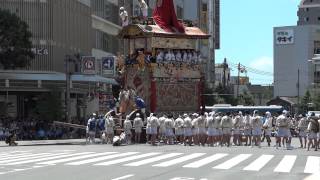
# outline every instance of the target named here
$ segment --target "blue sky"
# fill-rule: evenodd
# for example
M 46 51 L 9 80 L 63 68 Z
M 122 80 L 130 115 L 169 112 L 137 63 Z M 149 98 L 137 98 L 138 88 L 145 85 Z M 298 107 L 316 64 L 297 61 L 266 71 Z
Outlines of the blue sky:
M 221 63 L 225 57 L 231 62 L 236 64 L 240 62 L 242 64 L 257 69 L 269 72 L 273 72 L 273 27 L 282 26 L 287 26 L 296 25 L 298 19 L 297 14 L 298 7 L 300 0 L 221 0 L 221 49 L 216 51 L 216 62 Z M 253 84 L 272 84 L 273 80 L 273 76 L 264 76 L 248 73 L 250 80 Z M 237 75 L 237 70 L 233 69 L 232 74 Z

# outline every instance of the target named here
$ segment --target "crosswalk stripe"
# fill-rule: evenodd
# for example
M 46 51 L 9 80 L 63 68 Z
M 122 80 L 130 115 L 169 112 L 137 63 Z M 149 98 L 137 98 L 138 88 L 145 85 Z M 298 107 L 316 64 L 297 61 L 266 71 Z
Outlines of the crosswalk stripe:
M 18 154 L 12 155 L 12 154 L 0 156 L 0 160 L 3 160 L 9 158 L 15 157 L 19 157 L 27 155 L 31 155 L 31 153 L 24 153 L 22 154 Z
M 154 156 L 159 154 L 161 153 L 146 153 L 148 154 L 143 154 L 141 155 L 128 157 L 120 159 L 110 161 L 106 162 L 99 163 L 97 164 L 93 164 L 96 165 L 107 166 L 109 165 L 118 164 L 120 163 L 129 161 L 143 158 L 151 156 Z
M 278 165 L 274 170 L 274 172 L 278 172 L 289 173 L 291 170 L 296 160 L 297 156 L 293 155 L 285 155 L 284 157 Z
M 217 169 L 229 169 L 235 166 L 243 161 L 247 159 L 251 156 L 253 155 L 251 154 L 241 154 L 221 164 L 214 167 L 212 168 Z
M 35 154 L 34 156 L 30 157 L 25 157 L 17 158 L 6 160 L 0 161 L 0 164 L 13 162 L 18 161 L 30 159 L 42 157 L 48 157 L 56 155 L 67 154 L 65 153 L 56 154 L 46 153 L 41 153 L 39 154 Z
M 320 157 L 312 156 L 308 156 L 308 157 L 304 171 L 304 173 L 311 173 L 315 174 L 316 173 L 320 173 Z
M 261 155 L 260 157 L 244 168 L 243 170 L 248 171 L 258 171 L 266 165 L 274 156 L 275 155 Z
M 23 161 L 15 162 L 7 164 L 8 165 L 17 165 L 30 163 L 43 161 L 48 160 L 62 158 L 74 156 L 79 156 L 93 153 L 91 152 L 83 152 L 83 153 L 67 154 L 55 156 L 50 157 L 46 157 L 38 159 L 34 159 Z
M 183 154 L 181 153 L 171 153 L 167 154 L 151 158 L 135 162 L 130 163 L 128 164 L 123 165 L 125 166 L 139 166 L 148 164 L 162 160 L 174 157 Z
M 80 165 L 96 162 L 110 159 L 119 157 L 123 157 L 136 154 L 140 153 L 138 152 L 127 152 L 129 153 L 124 153 L 112 155 L 100 157 L 99 158 L 95 158 L 81 161 L 79 161 L 65 164 L 68 165 Z
M 0 161 L 11 159 L 14 159 L 24 157 L 29 157 L 36 156 L 36 154 L 26 154 L 22 155 L 15 155 L 9 156 L 2 158 L 0 158 Z M 47 154 L 49 154 L 48 152 Z
M 50 165 L 56 164 L 59 163 L 68 162 L 81 159 L 89 158 L 99 156 L 107 155 L 111 154 L 115 154 L 117 152 L 107 152 L 103 153 L 98 153 L 86 155 L 82 156 L 74 157 L 63 159 L 54 160 L 50 161 L 46 161 L 37 163 L 37 164 Z
M 179 158 L 164 162 L 159 164 L 153 165 L 155 167 L 166 167 L 174 165 L 180 163 L 184 162 L 188 160 L 194 159 L 201 156 L 205 155 L 205 153 L 195 153 L 185 156 Z
M 228 155 L 229 154 L 222 154 L 218 153 L 220 154 L 216 154 L 200 160 L 198 161 L 193 162 L 183 166 L 185 168 L 198 168 L 202 166 L 206 165 L 210 163 L 220 159 Z

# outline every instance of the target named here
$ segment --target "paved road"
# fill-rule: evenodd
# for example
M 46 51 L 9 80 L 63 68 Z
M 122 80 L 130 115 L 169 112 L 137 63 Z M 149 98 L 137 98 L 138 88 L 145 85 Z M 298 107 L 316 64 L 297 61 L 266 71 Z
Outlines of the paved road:
M 303 149 L 285 150 L 266 147 L 259 148 L 239 147 L 187 147 L 179 145 L 153 147 L 148 145 L 136 145 L 117 147 L 113 147 L 110 145 L 45 145 L 37 146 L 0 147 L 0 179 L 21 180 L 60 180 L 64 179 L 69 180 L 86 180 L 90 179 L 99 180 L 119 180 L 123 179 L 146 180 L 204 180 L 219 179 L 226 180 L 233 179 L 254 180 L 259 179 L 263 180 L 278 179 L 302 180 L 314 173 L 320 173 L 320 153 L 312 151 L 308 152 Z M 312 178 L 319 180 L 319 175 Z

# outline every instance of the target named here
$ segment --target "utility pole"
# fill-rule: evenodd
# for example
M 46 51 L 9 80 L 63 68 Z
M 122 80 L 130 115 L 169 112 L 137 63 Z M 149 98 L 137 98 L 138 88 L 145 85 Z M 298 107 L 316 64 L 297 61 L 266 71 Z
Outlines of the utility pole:
M 240 90 L 240 75 L 241 65 L 239 62 L 238 67 L 238 71 L 237 84 L 237 98 L 239 98 Z
M 300 109 L 299 105 L 300 107 L 300 69 L 298 69 L 298 73 L 297 86 L 297 95 L 298 109 L 298 114 L 300 110 Z
M 70 65 L 71 57 L 68 55 L 66 55 L 65 63 L 66 67 L 65 65 L 66 82 L 66 86 L 65 99 L 65 112 L 66 122 L 71 123 L 71 115 L 70 92 L 70 87 L 71 89 L 70 84 L 71 80 Z
M 226 86 L 226 74 L 227 64 L 227 60 L 225 57 L 223 64 L 223 87 L 225 90 Z

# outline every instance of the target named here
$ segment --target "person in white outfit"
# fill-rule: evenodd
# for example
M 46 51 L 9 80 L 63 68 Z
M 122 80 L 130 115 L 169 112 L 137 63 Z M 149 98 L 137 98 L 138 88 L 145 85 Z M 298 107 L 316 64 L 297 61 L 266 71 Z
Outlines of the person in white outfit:
M 217 135 L 217 131 L 215 127 L 215 121 L 214 114 L 215 114 L 214 112 L 210 112 L 207 118 L 206 119 L 206 126 L 207 130 L 208 142 L 207 142 L 209 146 L 213 147 L 215 142 L 214 139 Z
M 95 143 L 96 125 L 97 127 L 96 115 L 97 114 L 93 113 L 87 123 L 86 131 L 87 133 L 87 138 L 86 142 L 89 143 L 87 142 Z
M 140 12 L 142 14 L 140 15 L 142 20 L 146 20 L 148 16 L 148 6 L 146 2 L 144 1 L 146 0 L 138 0 Z
M 299 137 L 301 148 L 306 148 L 307 140 L 307 133 L 308 123 L 307 119 L 305 115 L 299 115 L 300 121 L 299 119 L 298 125 Z M 303 140 L 304 138 L 304 142 L 303 144 Z
M 203 146 L 205 146 L 207 137 L 206 122 L 206 118 L 205 114 L 201 114 L 200 118 L 199 116 L 197 121 L 198 129 L 199 139 L 199 143 Z
M 124 7 L 120 7 L 120 14 L 119 15 L 121 19 L 122 23 L 122 27 L 128 26 L 129 22 L 128 14 Z
M 263 125 L 263 127 L 266 139 L 267 139 L 268 146 L 270 147 L 271 143 L 271 134 L 273 126 L 272 127 L 273 118 L 270 112 L 266 112 L 265 115 L 266 115 L 266 119 Z
M 228 148 L 230 145 L 231 136 L 232 122 L 232 118 L 229 116 L 231 115 L 230 112 L 227 112 L 226 115 L 223 116 L 221 120 L 221 126 L 223 135 L 222 140 L 222 145 L 225 144 L 226 144 Z
M 110 115 L 106 115 L 105 118 L 106 119 L 105 124 L 106 130 L 105 128 L 106 139 L 106 143 L 110 142 L 112 144 L 113 139 L 114 135 L 114 130 L 115 124 L 112 116 Z
M 152 112 L 150 118 L 151 134 L 151 144 L 155 146 L 156 145 L 156 141 L 158 132 L 158 125 L 159 127 L 158 119 Z
M 171 115 L 165 120 L 166 132 L 166 144 L 172 145 L 173 144 L 174 134 L 173 132 L 174 126 L 173 116 Z
M 220 112 L 219 112 L 217 113 L 216 114 L 214 124 L 215 129 L 216 127 L 217 134 L 215 138 L 215 142 L 217 146 L 220 145 L 222 145 L 222 134 L 223 136 L 221 125 L 221 121 L 222 117 Z
M 184 114 L 184 145 L 186 146 L 188 142 L 189 146 L 191 146 L 192 142 L 192 121 L 190 117 L 186 114 Z
M 259 111 L 255 110 L 251 119 L 252 133 L 253 138 L 252 139 L 252 143 L 251 147 L 255 146 L 254 145 L 254 144 L 258 146 L 260 149 L 261 147 L 261 142 L 262 128 L 263 124 L 262 123 L 261 116 L 259 116 Z
M 159 132 L 158 135 L 159 143 L 162 143 L 159 141 L 165 142 L 166 136 L 166 130 L 165 121 L 167 117 L 164 115 L 162 116 L 158 119 L 159 128 Z
M 245 115 L 243 119 L 243 134 L 245 137 L 245 146 L 251 146 L 252 138 L 252 134 L 251 119 L 249 112 L 245 112 Z
M 283 141 L 287 142 L 288 141 L 289 133 L 289 127 L 290 123 L 288 118 L 287 115 L 288 113 L 285 109 L 280 116 L 276 119 L 276 125 L 278 129 L 277 132 L 277 137 L 276 148 L 280 147 L 281 145 L 281 138 L 283 138 Z
M 140 114 L 138 113 L 137 112 L 136 117 L 134 120 L 133 125 L 135 132 L 135 143 L 140 143 L 141 141 L 141 136 L 143 124 L 143 121 L 141 117 L 140 119 Z
M 316 152 L 318 149 L 317 133 L 319 132 L 319 125 L 320 127 L 318 120 L 318 119 L 315 115 L 315 113 L 312 113 L 310 117 L 308 118 L 308 122 L 309 122 L 307 130 L 308 130 L 308 140 L 309 138 L 308 146 L 307 150 L 309 151 L 310 150 L 310 146 L 313 144 L 314 144 L 315 150 Z
M 198 123 L 198 114 L 194 113 L 192 116 L 192 125 L 193 129 L 192 127 L 193 137 L 193 141 L 194 145 L 199 145 L 199 132 L 198 128 L 199 130 Z
M 184 128 L 183 127 L 184 125 L 184 121 L 180 115 L 175 121 L 174 124 L 175 129 L 175 133 L 178 143 L 181 144 L 183 143 Z
M 233 134 L 233 141 L 234 145 L 239 146 L 242 144 L 240 137 L 240 129 L 242 121 L 242 116 L 241 118 L 242 113 L 240 111 L 233 119 L 233 130 L 232 128 L 233 132 L 232 130 Z
M 131 143 L 132 135 L 132 127 L 133 127 L 130 118 L 129 120 L 129 116 L 127 116 L 125 120 L 123 125 L 124 131 L 126 135 L 126 144 L 130 144 Z

